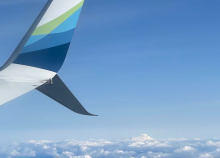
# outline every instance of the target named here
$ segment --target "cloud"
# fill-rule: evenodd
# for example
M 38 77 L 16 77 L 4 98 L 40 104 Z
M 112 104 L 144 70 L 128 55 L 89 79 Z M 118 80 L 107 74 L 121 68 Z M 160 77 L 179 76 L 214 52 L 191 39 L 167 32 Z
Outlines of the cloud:
M 75 140 L 54 142 L 52 141 L 37 141 L 31 140 L 26 142 L 20 143 L 14 143 L 8 147 L 0 150 L 0 157 L 15 158 L 28 158 L 33 157 L 46 158 L 187 158 L 215 158 L 220 157 L 220 140 L 217 139 L 207 140 L 198 139 L 198 138 L 192 140 L 182 139 L 173 139 L 157 140 L 152 138 L 145 134 L 141 136 L 137 137 L 133 137 L 129 139 L 120 140 L 116 141 L 98 140 L 79 141 Z

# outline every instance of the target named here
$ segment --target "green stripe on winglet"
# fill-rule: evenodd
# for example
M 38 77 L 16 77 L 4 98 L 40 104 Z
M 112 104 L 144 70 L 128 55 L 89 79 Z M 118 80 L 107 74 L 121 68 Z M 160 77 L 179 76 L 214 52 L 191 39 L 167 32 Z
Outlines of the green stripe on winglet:
M 57 18 L 35 29 L 35 30 L 32 35 L 37 35 L 48 34 L 52 31 L 58 26 L 62 23 L 67 19 L 80 8 L 81 8 L 84 2 L 83 0 L 82 2 L 81 2 L 77 5 L 68 11 Z

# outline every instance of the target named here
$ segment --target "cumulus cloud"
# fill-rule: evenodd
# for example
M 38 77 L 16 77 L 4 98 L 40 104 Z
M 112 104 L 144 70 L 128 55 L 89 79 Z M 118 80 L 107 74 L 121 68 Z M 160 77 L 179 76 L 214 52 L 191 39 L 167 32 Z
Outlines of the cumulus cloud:
M 216 158 L 220 157 L 220 140 L 216 139 L 210 140 L 204 140 L 196 138 L 192 140 L 182 139 L 176 139 L 156 140 L 145 134 L 138 137 L 133 137 L 129 139 L 115 141 L 99 140 L 79 141 L 75 140 L 55 142 L 51 141 L 35 141 L 33 140 L 21 143 L 14 143 L 8 147 L 0 150 L 0 157 L 13 158 L 29 158 L 33 157 L 40 158 L 100 158 L 187 158 Z

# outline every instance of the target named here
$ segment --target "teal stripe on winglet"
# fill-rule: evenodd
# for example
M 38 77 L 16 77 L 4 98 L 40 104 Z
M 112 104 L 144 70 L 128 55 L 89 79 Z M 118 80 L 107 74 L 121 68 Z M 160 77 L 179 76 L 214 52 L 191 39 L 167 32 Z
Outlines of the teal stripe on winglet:
M 80 9 L 75 12 L 75 13 L 59 26 L 54 30 L 49 34 L 54 34 L 59 33 L 66 32 L 75 28 L 80 14 L 82 8 L 80 8 Z M 28 41 L 25 46 L 26 47 L 39 41 L 40 40 L 44 40 L 42 39 L 48 35 L 32 35 Z M 51 39 L 54 40 L 56 39 Z
M 25 47 L 22 51 L 21 53 L 31 52 L 35 51 L 49 48 L 53 47 L 67 43 L 70 43 L 72 38 L 73 32 L 74 34 L 74 29 L 70 30 L 66 32 L 58 33 L 54 34 L 50 34 L 45 37 L 42 39 L 30 45 Z
M 65 13 L 61 15 L 57 18 L 41 26 L 37 27 L 35 31 L 34 31 L 32 35 L 38 35 L 49 34 L 51 32 L 67 19 L 79 9 L 83 6 L 84 1 L 81 1 L 81 2 Z
M 31 36 L 27 43 L 26 43 L 25 47 L 38 41 L 45 37 L 47 35 L 34 35 L 36 36 Z
M 51 34 L 55 33 L 59 33 L 68 31 L 76 27 L 78 19 L 80 15 L 81 9 L 83 8 L 81 8 L 78 10 L 66 20 L 66 21 L 61 24 L 55 29 L 51 32 Z

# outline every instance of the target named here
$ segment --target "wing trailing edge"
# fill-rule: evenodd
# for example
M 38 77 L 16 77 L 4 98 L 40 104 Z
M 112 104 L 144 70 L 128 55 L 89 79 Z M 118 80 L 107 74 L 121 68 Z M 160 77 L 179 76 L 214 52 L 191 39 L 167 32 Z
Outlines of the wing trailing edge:
M 88 112 L 87 111 L 76 98 L 68 88 L 59 77 L 57 74 L 52 80 L 49 84 L 48 82 L 37 88 L 36 89 L 47 96 L 61 104 L 67 108 L 79 114 L 92 116 L 96 116 L 98 115 L 94 115 Z

